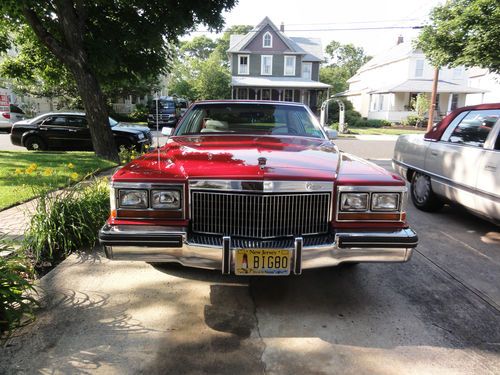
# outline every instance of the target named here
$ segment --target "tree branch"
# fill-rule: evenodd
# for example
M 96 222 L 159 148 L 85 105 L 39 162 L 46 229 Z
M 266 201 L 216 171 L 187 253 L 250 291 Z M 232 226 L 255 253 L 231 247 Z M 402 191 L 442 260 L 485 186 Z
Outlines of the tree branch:
M 24 16 L 26 20 L 42 43 L 62 62 L 68 64 L 76 63 L 76 60 L 72 56 L 71 51 L 64 47 L 42 24 L 39 18 L 33 10 L 23 6 L 22 11 Z

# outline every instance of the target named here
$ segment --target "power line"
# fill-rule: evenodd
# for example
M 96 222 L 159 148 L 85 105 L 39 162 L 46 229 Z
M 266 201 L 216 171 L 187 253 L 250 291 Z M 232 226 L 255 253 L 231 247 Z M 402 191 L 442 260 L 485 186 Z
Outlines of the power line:
M 337 31 L 361 31 L 380 30 L 403 29 L 420 29 L 424 27 L 423 25 L 415 25 L 411 26 L 383 26 L 361 27 L 355 27 L 333 28 L 307 29 L 286 29 L 286 32 L 314 32 Z M 212 33 L 212 31 L 206 30 L 195 30 L 190 33 Z M 257 32 L 255 31 L 249 31 L 252 32 Z M 223 30 L 226 31 L 228 30 Z

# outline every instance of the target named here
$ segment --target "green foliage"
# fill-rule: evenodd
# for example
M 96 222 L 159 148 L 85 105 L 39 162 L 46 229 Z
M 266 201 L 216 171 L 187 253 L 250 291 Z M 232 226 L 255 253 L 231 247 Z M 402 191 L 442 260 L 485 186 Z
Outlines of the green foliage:
M 407 118 L 402 121 L 402 124 L 406 126 L 416 126 L 420 124 L 423 120 L 423 115 L 422 117 L 418 115 L 410 114 Z
M 231 94 L 230 90 L 231 78 L 231 74 L 229 68 L 229 64 L 226 53 L 229 46 L 230 34 L 245 34 L 253 28 L 247 25 L 237 25 L 231 27 L 225 31 L 222 37 L 214 41 L 206 37 L 195 37 L 190 41 L 182 43 L 178 51 L 174 61 L 169 83 L 169 91 L 192 101 L 203 99 L 225 99 L 230 98 Z
M 424 27 L 417 42 L 417 46 L 422 49 L 426 56 L 434 66 L 458 66 L 463 65 L 469 67 L 475 66 L 489 69 L 493 72 L 500 73 L 500 62 L 498 45 L 500 45 L 500 8 L 498 0 L 451 0 L 433 9 L 430 16 L 431 24 Z
M 360 117 L 360 118 L 356 119 L 352 124 L 350 122 L 349 124 L 351 128 L 381 128 L 385 126 L 390 126 L 391 124 L 390 122 L 386 120 L 372 119 L 366 119 Z
M 143 155 L 147 152 L 148 152 L 149 146 L 146 145 L 144 150 L 138 151 L 134 148 L 136 147 L 131 148 L 127 148 L 123 146 L 120 146 L 119 155 L 120 161 L 122 165 L 126 164 L 135 159 Z
M 134 111 L 131 112 L 129 116 L 132 121 L 144 122 L 147 121 L 147 117 L 149 113 L 149 110 L 147 106 L 142 104 L 136 104 Z
M 427 94 L 425 93 L 421 93 L 417 95 L 416 99 L 412 99 L 411 104 L 412 109 L 416 112 L 418 117 L 422 120 L 427 112 L 428 112 L 430 104 L 430 100 Z
M 109 188 L 106 179 L 94 179 L 89 182 L 80 183 L 61 191 L 52 191 L 47 187 L 41 188 L 40 197 L 37 201 L 36 207 L 25 235 L 24 246 L 38 265 L 48 262 L 52 265 L 61 261 L 69 254 L 79 249 L 92 247 L 96 244 L 98 231 L 109 215 Z
M 354 75 L 361 66 L 372 58 L 369 56 L 365 55 L 363 48 L 355 46 L 351 44 L 342 44 L 336 41 L 331 41 L 326 48 L 326 54 L 329 61 L 327 65 L 320 68 L 320 81 L 329 84 L 333 86 L 332 91 L 335 93 L 341 92 L 347 90 L 348 86 L 347 80 Z
M 37 303 L 33 296 L 35 292 L 30 279 L 33 273 L 33 271 L 29 263 L 21 253 L 14 253 L 8 257 L 0 256 L 0 333 L 6 331 L 10 331 L 25 322 L 34 318 L 33 314 L 33 310 Z M 0 238 L 0 252 L 7 251 L 15 251 L 8 242 L 4 238 Z

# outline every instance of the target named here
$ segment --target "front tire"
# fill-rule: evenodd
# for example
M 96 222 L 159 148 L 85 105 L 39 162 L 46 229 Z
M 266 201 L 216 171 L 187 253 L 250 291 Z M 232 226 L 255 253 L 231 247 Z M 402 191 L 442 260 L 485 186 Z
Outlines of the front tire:
M 443 200 L 440 198 L 433 192 L 430 177 L 424 174 L 416 172 L 412 178 L 410 190 L 411 196 L 412 201 L 417 208 L 421 210 L 429 212 L 433 212 L 438 210 L 442 208 L 444 204 Z
M 47 146 L 44 140 L 41 138 L 37 136 L 30 136 L 25 142 L 25 147 L 29 150 L 38 151 L 42 151 L 47 150 Z

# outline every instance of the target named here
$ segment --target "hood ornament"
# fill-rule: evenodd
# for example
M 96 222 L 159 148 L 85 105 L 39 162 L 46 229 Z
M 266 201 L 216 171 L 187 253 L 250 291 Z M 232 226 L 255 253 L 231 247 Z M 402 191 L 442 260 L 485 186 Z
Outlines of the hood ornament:
M 258 160 L 258 164 L 261 170 L 263 170 L 265 168 L 267 161 L 268 160 L 264 157 L 259 157 Z

